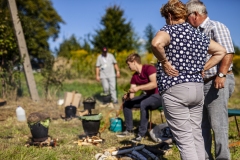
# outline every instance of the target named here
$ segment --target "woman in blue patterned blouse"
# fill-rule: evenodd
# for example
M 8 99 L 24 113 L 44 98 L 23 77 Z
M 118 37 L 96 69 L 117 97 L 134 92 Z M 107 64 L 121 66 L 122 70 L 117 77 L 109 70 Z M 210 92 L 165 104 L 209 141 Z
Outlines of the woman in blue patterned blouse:
M 201 128 L 202 114 L 204 98 L 203 89 L 203 71 L 209 69 L 220 61 L 226 53 L 226 51 L 222 46 L 215 42 L 185 21 L 188 17 L 186 7 L 180 0 L 169 0 L 161 9 L 161 14 L 166 20 L 166 24 L 156 35 L 152 41 L 152 49 L 154 54 L 158 60 L 157 77 L 158 89 L 163 98 L 164 106 L 164 112 L 169 126 L 171 130 L 183 160 L 204 160 L 205 156 L 204 143 Z M 207 53 L 212 54 L 211 59 L 206 62 L 206 57 Z

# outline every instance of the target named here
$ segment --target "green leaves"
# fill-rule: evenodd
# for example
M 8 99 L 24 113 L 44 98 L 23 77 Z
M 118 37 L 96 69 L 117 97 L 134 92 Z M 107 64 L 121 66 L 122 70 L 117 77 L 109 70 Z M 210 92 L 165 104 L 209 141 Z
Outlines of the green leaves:
M 70 59 L 72 57 L 70 52 L 73 51 L 75 51 L 81 49 L 80 43 L 78 42 L 76 37 L 74 36 L 76 35 L 72 35 L 69 39 L 66 39 L 61 43 L 59 48 L 57 52 L 58 56 L 64 57 L 68 59 Z
M 106 9 L 106 13 L 102 18 L 100 22 L 102 26 L 102 28 L 95 30 L 96 34 L 94 35 L 93 36 L 93 40 L 91 41 L 96 51 L 100 52 L 102 47 L 105 46 L 116 51 L 116 52 L 120 52 L 124 50 L 128 50 L 126 51 L 138 49 L 139 45 L 138 44 L 138 37 L 135 35 L 131 22 L 126 22 L 126 19 L 122 16 L 124 16 L 124 12 L 119 6 L 115 5 L 111 6 Z
M 147 53 L 152 53 L 151 44 L 151 42 L 155 35 L 155 30 L 151 24 L 149 24 L 145 29 L 144 33 L 145 31 L 145 36 L 147 40 L 145 45 L 145 49 L 149 52 Z
M 16 0 L 19 18 L 22 26 L 25 39 L 27 44 L 28 52 L 31 58 L 43 59 L 44 60 L 48 59 L 52 54 L 49 49 L 48 39 L 51 38 L 56 39 L 60 30 L 60 23 L 65 23 L 57 13 L 53 7 L 51 1 L 47 0 L 33 0 L 35 1 L 27 0 Z M 1 63 L 0 70 L 4 76 L 1 76 L 1 85 L 5 88 L 1 88 L 4 95 L 7 95 L 9 91 L 8 88 L 12 88 L 12 92 L 16 91 L 18 85 L 19 81 L 17 76 L 15 76 L 15 72 L 18 72 L 15 67 L 22 63 L 23 57 L 20 57 L 17 40 L 16 39 L 10 12 L 9 9 L 7 0 L 1 0 L 0 3 L 0 55 Z

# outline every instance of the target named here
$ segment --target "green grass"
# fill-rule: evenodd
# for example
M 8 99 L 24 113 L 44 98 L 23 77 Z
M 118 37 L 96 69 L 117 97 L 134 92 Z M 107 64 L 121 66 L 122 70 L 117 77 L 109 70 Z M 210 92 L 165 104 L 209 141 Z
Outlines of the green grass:
M 102 88 L 101 83 L 94 80 L 87 81 L 82 82 L 79 80 L 80 81 L 76 81 L 69 83 L 64 83 L 62 90 L 58 93 L 58 96 L 62 98 L 64 97 L 64 93 L 67 91 L 70 92 L 75 91 L 82 94 L 84 100 L 85 99 L 88 97 L 92 97 L 98 100 L 102 99 L 101 98 L 101 93 L 103 93 L 103 89 Z M 119 83 L 116 90 L 117 92 L 118 101 L 121 103 L 121 97 L 124 95 L 126 86 L 130 86 L 122 83 Z
M 8 101 L 5 106 L 0 107 L 0 118 L 4 117 L 4 121 L 0 121 L 0 159 L 7 160 L 70 160 L 94 160 L 94 154 L 101 153 L 106 149 L 114 146 L 117 147 L 122 147 L 127 144 L 125 139 L 116 138 L 116 133 L 109 131 L 107 127 L 101 134 L 101 137 L 106 141 L 100 146 L 79 146 L 73 142 L 79 140 L 79 135 L 84 133 L 81 120 L 77 119 L 74 119 L 70 121 L 66 121 L 62 119 L 52 120 L 49 127 L 49 135 L 53 138 L 59 139 L 55 148 L 49 148 L 45 147 L 39 148 L 34 146 L 26 147 L 25 145 L 31 136 L 31 133 L 26 122 L 18 122 L 15 115 L 15 110 L 18 105 L 21 105 L 25 110 L 27 115 L 33 112 L 40 111 L 44 111 L 49 113 L 51 117 L 60 117 L 59 115 L 64 113 L 64 108 L 57 105 L 57 99 L 62 98 L 65 92 L 77 91 L 83 95 L 83 97 L 90 97 L 88 96 L 98 97 L 102 91 L 101 84 L 93 80 L 78 80 L 74 81 L 69 81 L 65 83 L 63 89 L 55 96 L 55 100 L 51 101 L 46 101 L 43 99 L 37 103 L 32 102 L 29 98 L 26 98 L 26 93 L 25 97 L 19 98 L 18 101 Z M 103 117 L 100 128 L 102 128 L 109 123 L 109 118 L 114 115 L 114 111 L 111 112 L 110 108 L 98 108 L 101 103 L 100 99 L 97 99 L 97 102 L 95 112 L 104 114 Z M 235 91 L 229 102 L 229 108 L 240 108 L 239 101 L 240 77 L 236 77 L 236 84 Z M 238 136 L 236 126 L 233 117 L 229 117 L 229 143 L 240 141 L 240 137 Z M 118 97 L 120 102 L 126 86 L 128 85 L 129 81 L 123 78 L 118 80 Z M 180 160 L 179 152 L 175 144 L 172 149 L 172 154 L 164 156 L 164 159 L 173 160 Z M 230 148 L 232 160 L 238 160 L 240 156 L 240 146 Z M 156 125 L 161 123 L 160 115 L 158 111 L 153 111 L 153 123 Z M 134 111 L 134 123 L 136 127 L 138 125 L 140 116 L 139 111 Z M 154 145 L 154 143 L 149 136 L 144 140 L 143 144 Z M 77 111 L 83 110 L 83 105 L 81 104 Z M 37 84 L 41 81 L 41 77 L 37 77 Z M 123 118 L 122 113 L 119 117 Z M 24 92 L 27 93 L 26 89 Z

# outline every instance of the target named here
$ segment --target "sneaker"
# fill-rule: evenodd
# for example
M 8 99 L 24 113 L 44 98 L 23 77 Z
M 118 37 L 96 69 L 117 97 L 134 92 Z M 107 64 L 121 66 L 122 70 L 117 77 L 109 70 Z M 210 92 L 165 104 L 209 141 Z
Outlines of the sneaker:
M 119 134 L 117 134 L 117 137 L 125 137 L 133 135 L 132 134 L 132 132 L 131 131 L 127 131 L 127 130 Z
M 130 141 L 133 141 L 131 142 L 137 143 L 139 143 L 145 138 L 139 135 Z

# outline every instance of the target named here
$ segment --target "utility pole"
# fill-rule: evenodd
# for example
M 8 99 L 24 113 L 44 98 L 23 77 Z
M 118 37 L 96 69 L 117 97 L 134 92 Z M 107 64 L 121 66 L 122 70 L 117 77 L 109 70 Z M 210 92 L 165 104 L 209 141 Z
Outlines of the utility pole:
M 29 56 L 24 35 L 22 28 L 21 22 L 18 16 L 18 12 L 15 0 L 8 0 L 9 7 L 11 14 L 16 36 L 20 53 L 21 56 L 24 60 L 23 67 L 24 65 L 24 72 L 28 87 L 32 100 L 36 102 L 39 101 L 39 96 L 37 91 L 36 84 L 34 78 Z

